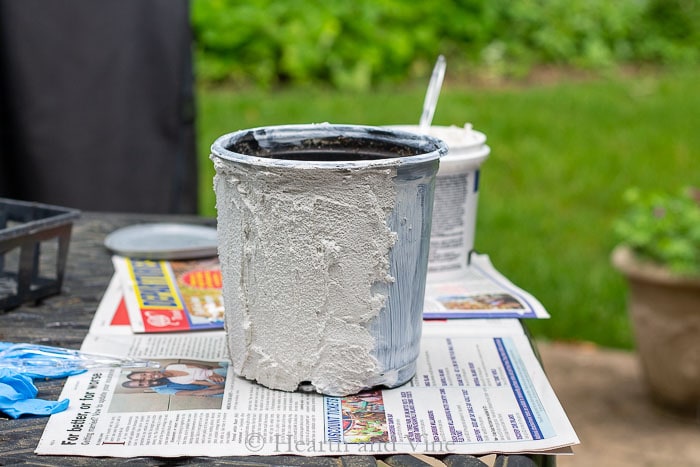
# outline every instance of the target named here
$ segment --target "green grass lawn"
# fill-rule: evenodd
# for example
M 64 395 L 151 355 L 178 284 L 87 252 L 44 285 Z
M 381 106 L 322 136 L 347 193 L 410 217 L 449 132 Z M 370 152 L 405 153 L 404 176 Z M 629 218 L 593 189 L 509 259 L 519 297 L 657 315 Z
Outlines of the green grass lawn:
M 515 283 L 537 296 L 553 317 L 530 324 L 534 334 L 541 338 L 587 340 L 606 346 L 629 348 L 634 343 L 625 308 L 626 287 L 622 278 L 610 267 L 609 254 L 614 245 L 610 224 L 622 208 L 621 193 L 629 186 L 676 191 L 679 186 L 700 185 L 700 94 L 697 83 L 698 69 L 672 72 L 525 87 L 473 88 L 448 82 L 443 88 L 433 123 L 440 125 L 471 123 L 487 135 L 492 152 L 482 168 L 475 248 L 489 254 L 495 266 Z M 215 215 L 209 145 L 218 136 L 238 129 L 277 124 L 322 122 L 366 124 L 417 124 L 425 92 L 424 84 L 376 90 L 366 94 L 346 94 L 320 89 L 288 89 L 276 91 L 201 89 L 198 96 L 198 125 L 201 162 L 201 214 Z

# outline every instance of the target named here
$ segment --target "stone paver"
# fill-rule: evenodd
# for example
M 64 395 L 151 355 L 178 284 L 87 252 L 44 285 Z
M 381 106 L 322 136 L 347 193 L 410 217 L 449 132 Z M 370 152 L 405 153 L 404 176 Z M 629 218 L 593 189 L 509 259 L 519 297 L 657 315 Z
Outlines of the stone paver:
M 667 412 L 653 404 L 648 396 L 636 355 L 630 352 L 600 348 L 590 344 L 574 344 L 553 342 L 537 342 L 548 377 L 581 441 L 581 445 L 574 447 L 575 456 L 559 456 L 556 463 L 560 467 L 588 467 L 592 466 L 623 467 L 629 466 L 664 467 L 672 465 L 685 466 L 700 466 L 700 413 L 690 413 L 683 416 Z

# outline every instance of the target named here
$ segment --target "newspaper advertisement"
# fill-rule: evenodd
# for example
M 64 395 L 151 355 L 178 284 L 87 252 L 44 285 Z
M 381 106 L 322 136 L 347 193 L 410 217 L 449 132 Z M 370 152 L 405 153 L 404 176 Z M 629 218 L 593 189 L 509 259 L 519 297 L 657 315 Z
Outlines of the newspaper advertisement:
M 113 261 L 117 274 L 120 279 L 133 332 L 169 332 L 223 329 L 223 308 L 221 272 L 217 258 L 185 261 L 169 261 L 135 260 L 115 255 Z M 450 282 L 427 283 L 426 287 L 424 309 L 424 319 L 481 318 L 549 318 L 549 314 L 535 297 L 515 285 L 495 269 L 487 255 L 473 253 L 464 277 Z
M 218 257 L 198 260 L 176 261 L 154 260 L 142 260 L 113 256 L 113 262 L 116 272 L 120 279 L 133 332 L 172 332 L 217 329 L 223 329 L 223 306 L 221 273 Z
M 82 347 L 83 351 L 159 361 L 159 369 L 111 368 L 91 371 L 68 378 L 61 397 L 70 399 L 69 410 L 52 415 L 36 450 L 36 454 L 131 457 L 137 456 L 322 455 L 414 453 L 439 454 L 532 453 L 570 453 L 578 439 L 541 368 L 519 322 L 513 319 L 485 320 L 426 320 L 416 374 L 410 382 L 395 389 L 376 389 L 345 397 L 328 397 L 316 393 L 275 391 L 234 375 L 229 363 L 225 334 L 220 330 L 174 333 L 134 334 L 124 320 L 120 282 L 115 277 L 109 287 Z
M 448 318 L 549 318 L 550 316 L 540 302 L 529 293 L 515 285 L 499 272 L 495 268 L 487 255 L 473 252 L 470 257 L 470 261 L 463 278 L 447 282 L 427 283 L 426 288 L 424 310 L 424 319 Z

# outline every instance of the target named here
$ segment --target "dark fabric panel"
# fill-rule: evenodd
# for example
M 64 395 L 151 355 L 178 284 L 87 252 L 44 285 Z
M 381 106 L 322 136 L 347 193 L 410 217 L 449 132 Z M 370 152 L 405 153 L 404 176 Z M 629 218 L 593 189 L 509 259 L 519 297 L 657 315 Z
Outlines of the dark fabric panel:
M 197 208 L 197 177 L 194 124 L 194 104 L 188 0 L 0 0 L 0 196 L 55 204 L 87 210 L 164 213 L 195 213 Z

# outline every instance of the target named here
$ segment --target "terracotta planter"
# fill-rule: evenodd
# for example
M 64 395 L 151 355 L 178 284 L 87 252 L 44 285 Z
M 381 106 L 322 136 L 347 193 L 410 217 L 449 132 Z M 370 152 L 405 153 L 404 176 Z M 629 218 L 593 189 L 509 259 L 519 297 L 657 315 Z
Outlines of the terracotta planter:
M 626 276 L 629 284 L 629 310 L 634 329 L 637 346 L 643 370 L 651 391 L 652 398 L 661 405 L 693 414 L 700 413 L 700 278 L 682 278 L 675 276 L 665 269 L 648 263 L 640 262 L 629 248 L 619 247 L 613 251 L 612 260 L 614 266 Z

